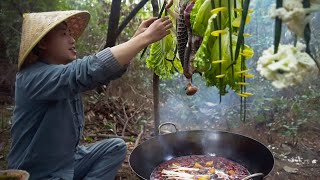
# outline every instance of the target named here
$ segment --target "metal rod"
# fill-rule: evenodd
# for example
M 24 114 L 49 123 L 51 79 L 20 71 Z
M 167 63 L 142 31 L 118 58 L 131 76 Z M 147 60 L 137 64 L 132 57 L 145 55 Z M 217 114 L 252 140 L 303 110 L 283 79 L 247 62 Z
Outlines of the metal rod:
M 226 72 L 231 66 L 232 72 L 232 82 L 234 79 L 234 65 L 233 67 L 234 63 L 233 65 L 234 60 L 233 53 L 232 42 L 232 38 L 233 30 L 232 32 L 231 12 L 232 8 L 231 10 L 231 0 L 228 0 L 228 17 L 229 15 L 228 19 L 229 23 L 228 21 L 229 31 L 229 44 L 230 54 L 230 58 L 232 63 L 226 68 Z
M 220 33 L 219 36 L 219 60 L 222 60 L 222 37 Z M 219 90 L 220 88 L 219 97 L 219 101 L 220 105 L 222 101 L 222 96 L 221 92 L 222 94 L 221 90 L 223 85 L 223 78 L 220 79 Z M 222 30 L 222 12 L 220 11 L 218 15 L 219 23 L 219 30 Z M 218 74 L 222 74 L 222 63 L 220 63 L 219 65 L 220 73 Z M 219 2 L 219 7 L 223 6 L 222 5 L 222 3 L 220 0 Z
M 304 38 L 306 45 L 306 53 L 309 54 L 309 55 L 314 61 L 319 71 L 320 71 L 320 66 L 318 62 L 319 61 L 316 61 L 311 52 L 310 45 L 311 36 L 311 32 L 310 23 L 307 23 L 304 30 Z M 306 8 L 310 8 L 311 4 L 310 5 L 310 0 L 303 0 L 303 7 Z M 307 16 L 309 15 L 308 13 Z
M 278 49 L 280 42 L 281 38 L 282 24 L 282 20 L 278 17 L 276 17 L 275 20 L 275 28 L 274 45 L 274 53 L 275 55 L 278 51 Z M 281 8 L 283 5 L 283 0 L 277 0 L 276 3 L 276 8 Z
M 245 0 L 244 4 L 243 5 L 243 9 L 240 25 L 236 47 L 235 54 L 234 62 L 233 62 L 235 65 L 238 58 L 240 50 L 240 47 L 244 42 L 243 43 L 244 37 L 243 37 L 245 25 L 246 21 L 249 8 L 250 0 Z

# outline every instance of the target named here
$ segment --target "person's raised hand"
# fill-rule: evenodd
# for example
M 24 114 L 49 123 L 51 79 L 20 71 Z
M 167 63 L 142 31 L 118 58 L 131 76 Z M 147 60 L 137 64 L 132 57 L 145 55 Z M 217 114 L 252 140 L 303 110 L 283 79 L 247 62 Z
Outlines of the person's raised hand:
M 148 19 L 143 21 L 139 26 L 137 30 L 133 36 L 134 37 L 142 33 L 156 20 L 158 19 L 156 17 L 152 17 Z
M 170 17 L 161 17 L 161 18 L 154 21 L 143 33 L 148 43 L 150 44 L 158 41 L 165 37 L 166 35 L 170 34 L 170 30 L 173 26 L 171 20 L 168 18 Z

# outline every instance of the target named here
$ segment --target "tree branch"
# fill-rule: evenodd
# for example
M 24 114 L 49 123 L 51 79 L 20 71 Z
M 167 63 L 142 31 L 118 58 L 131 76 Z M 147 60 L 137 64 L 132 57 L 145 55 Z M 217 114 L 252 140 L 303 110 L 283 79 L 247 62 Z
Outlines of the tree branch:
M 158 135 L 158 128 L 160 124 L 160 120 L 159 105 L 159 76 L 155 74 L 153 76 L 153 94 L 154 112 L 154 131 L 155 135 Z M 153 15 L 154 17 L 158 17 L 159 12 L 159 8 L 158 1 L 156 0 L 151 0 L 152 5 L 153 9 Z
M 143 108 L 145 104 L 142 104 L 137 110 L 133 112 L 130 118 L 128 117 L 126 112 L 125 110 L 125 106 L 123 106 L 123 110 L 124 114 L 126 120 L 122 131 L 122 136 L 126 135 L 125 134 L 125 131 L 128 124 L 129 120 L 133 119 L 133 118 L 135 115 L 136 114 Z
M 141 0 L 137 5 L 130 13 L 123 21 L 120 25 L 118 29 L 116 37 L 117 35 L 117 38 L 128 24 L 135 16 L 139 11 L 148 1 L 149 0 Z
M 132 138 L 127 136 L 109 135 L 111 134 L 90 134 L 85 137 L 96 138 L 94 137 L 101 138 L 108 138 L 106 139 L 113 138 L 121 138 L 121 139 L 129 141 L 133 139 Z
M 140 132 L 136 139 L 134 147 L 135 149 L 139 144 L 140 140 L 145 130 L 145 125 L 141 125 L 140 128 Z
M 157 0 L 151 0 L 153 11 L 153 16 L 156 17 L 158 16 L 159 12 L 159 5 Z
M 106 44 L 104 48 L 111 47 L 115 45 L 116 43 L 118 27 L 120 16 L 121 5 L 121 1 L 119 0 L 113 0 L 112 3 L 111 7 L 111 11 L 109 20 L 108 25 L 107 39 Z

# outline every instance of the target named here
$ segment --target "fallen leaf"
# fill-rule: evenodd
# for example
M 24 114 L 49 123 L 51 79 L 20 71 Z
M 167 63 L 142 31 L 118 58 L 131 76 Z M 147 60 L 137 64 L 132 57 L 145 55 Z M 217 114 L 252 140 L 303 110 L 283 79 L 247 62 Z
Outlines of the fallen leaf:
M 298 171 L 298 169 L 297 168 L 293 168 L 288 166 L 284 166 L 283 168 L 286 172 L 290 173 L 294 173 L 295 175 Z
M 285 144 L 281 144 L 281 150 L 282 150 L 284 155 L 286 156 L 290 154 L 291 154 L 292 149 L 291 148 L 291 147 Z

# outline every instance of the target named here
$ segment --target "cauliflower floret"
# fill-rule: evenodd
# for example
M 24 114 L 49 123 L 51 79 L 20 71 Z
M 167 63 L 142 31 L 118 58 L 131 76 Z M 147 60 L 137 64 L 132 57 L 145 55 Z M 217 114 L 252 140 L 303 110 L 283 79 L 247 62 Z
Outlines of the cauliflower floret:
M 312 15 L 309 13 L 315 12 L 320 10 L 320 0 L 315 0 L 311 1 L 311 7 L 307 9 L 303 8 L 302 0 L 284 0 L 283 3 L 283 7 L 281 8 L 275 9 L 277 8 L 273 5 L 270 11 L 270 15 L 272 18 L 279 17 L 287 25 L 289 30 L 293 32 L 299 37 L 303 37 L 306 24 L 308 24 L 312 18 Z
M 274 54 L 273 47 L 271 47 L 263 52 L 263 55 L 259 58 L 257 66 L 257 71 L 259 71 L 261 75 L 267 79 L 272 81 L 272 85 L 279 89 L 287 87 L 296 85 L 300 83 L 308 76 L 315 73 L 318 70 L 314 61 L 307 53 L 303 52 L 305 45 L 301 43 L 297 43 L 297 46 L 295 47 L 292 45 L 279 45 L 278 53 Z

